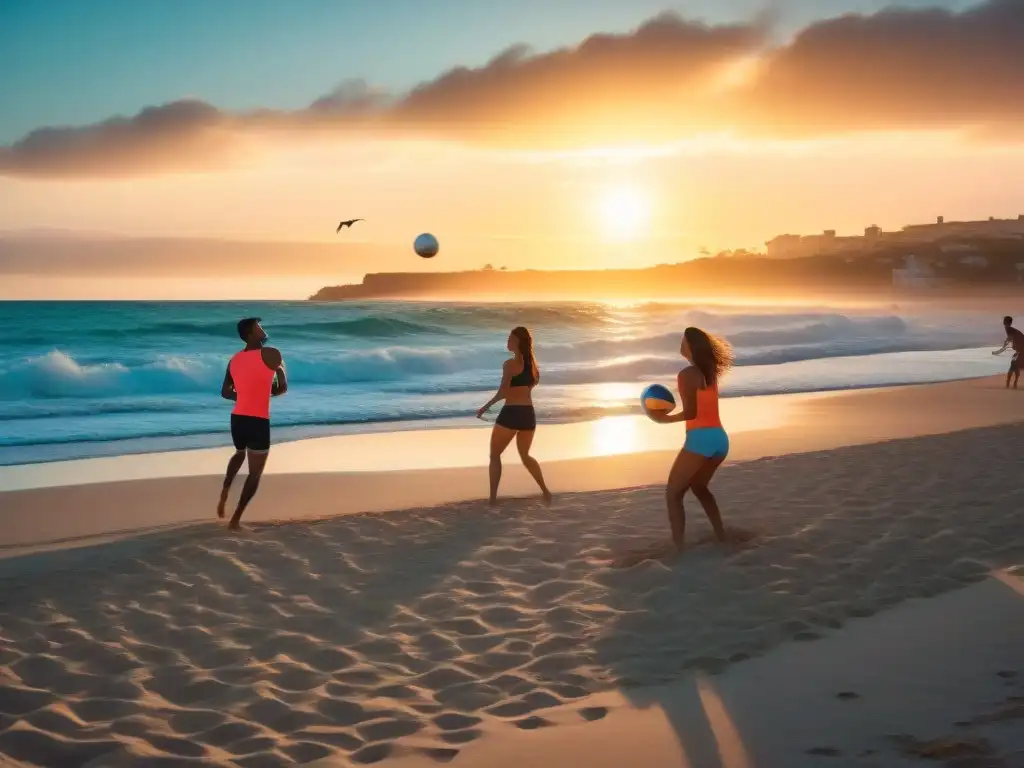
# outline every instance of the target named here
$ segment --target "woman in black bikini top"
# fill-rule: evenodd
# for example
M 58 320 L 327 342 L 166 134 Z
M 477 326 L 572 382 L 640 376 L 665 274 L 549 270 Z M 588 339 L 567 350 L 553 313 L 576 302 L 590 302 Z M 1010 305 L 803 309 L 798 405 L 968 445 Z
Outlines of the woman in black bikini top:
M 524 327 L 514 328 L 508 337 L 507 348 L 515 356 L 503 364 L 501 383 L 496 393 L 477 413 L 477 418 L 482 418 L 484 413 L 499 400 L 505 401 L 493 427 L 491 436 L 489 474 L 490 482 L 490 502 L 493 507 L 497 502 L 497 492 L 502 472 L 501 455 L 514 437 L 523 464 L 538 484 L 546 502 L 550 503 L 551 494 L 545 483 L 539 463 L 529 454 L 536 428 L 536 417 L 532 399 L 532 390 L 539 382 L 540 375 L 533 350 L 533 340 L 529 330 Z

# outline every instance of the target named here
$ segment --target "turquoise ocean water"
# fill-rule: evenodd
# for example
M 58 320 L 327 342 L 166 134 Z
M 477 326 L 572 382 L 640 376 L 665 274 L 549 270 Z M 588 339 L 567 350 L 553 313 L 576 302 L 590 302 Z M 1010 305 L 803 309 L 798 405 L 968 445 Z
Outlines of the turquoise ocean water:
M 240 346 L 233 327 L 241 316 L 261 315 L 273 344 L 283 350 L 291 384 L 289 395 L 273 402 L 276 440 L 351 431 L 466 424 L 497 385 L 509 329 L 520 324 L 532 329 L 544 380 L 535 397 L 541 423 L 552 423 L 639 411 L 639 391 L 650 380 L 672 385 L 680 364 L 679 337 L 688 323 L 726 335 L 736 348 L 738 365 L 724 387 L 727 396 L 851 388 L 953 379 L 1003 371 L 1007 362 L 987 353 L 1002 342 L 1001 313 L 902 312 L 897 308 L 852 311 L 827 308 L 709 307 L 656 303 L 614 306 L 594 303 L 526 304 L 234 302 L 0 302 L 0 321 L 8 336 L 0 351 L 0 464 L 226 444 L 229 403 L 218 396 L 227 359 Z

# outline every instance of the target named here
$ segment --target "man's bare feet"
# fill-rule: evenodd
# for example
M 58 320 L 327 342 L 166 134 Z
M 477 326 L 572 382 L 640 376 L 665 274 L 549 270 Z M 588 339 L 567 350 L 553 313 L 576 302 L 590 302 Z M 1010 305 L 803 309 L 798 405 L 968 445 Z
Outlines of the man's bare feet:
M 492 508 L 497 508 L 499 505 L 498 500 L 495 498 L 490 498 L 488 502 L 489 507 Z
M 217 517 L 223 519 L 226 513 L 225 508 L 228 497 L 228 493 L 224 491 L 221 496 L 217 508 Z
M 545 505 L 550 506 L 552 503 L 553 497 L 550 491 L 544 491 L 543 494 L 543 501 Z

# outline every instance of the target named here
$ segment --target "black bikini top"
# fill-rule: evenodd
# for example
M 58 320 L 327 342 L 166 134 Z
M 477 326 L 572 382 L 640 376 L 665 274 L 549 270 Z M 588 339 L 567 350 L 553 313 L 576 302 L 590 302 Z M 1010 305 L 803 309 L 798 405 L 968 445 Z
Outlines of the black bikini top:
M 533 361 L 524 359 L 524 367 L 522 372 L 511 378 L 509 384 L 510 387 L 529 387 L 535 384 Z

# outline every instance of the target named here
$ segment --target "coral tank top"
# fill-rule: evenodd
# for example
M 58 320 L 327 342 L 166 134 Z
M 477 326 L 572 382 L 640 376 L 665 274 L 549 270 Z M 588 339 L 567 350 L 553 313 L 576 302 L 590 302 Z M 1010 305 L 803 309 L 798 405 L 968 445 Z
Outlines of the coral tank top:
M 237 415 L 270 419 L 270 403 L 273 382 L 276 372 L 268 368 L 262 357 L 262 349 L 240 351 L 232 357 L 228 367 L 238 396 L 232 413 Z

